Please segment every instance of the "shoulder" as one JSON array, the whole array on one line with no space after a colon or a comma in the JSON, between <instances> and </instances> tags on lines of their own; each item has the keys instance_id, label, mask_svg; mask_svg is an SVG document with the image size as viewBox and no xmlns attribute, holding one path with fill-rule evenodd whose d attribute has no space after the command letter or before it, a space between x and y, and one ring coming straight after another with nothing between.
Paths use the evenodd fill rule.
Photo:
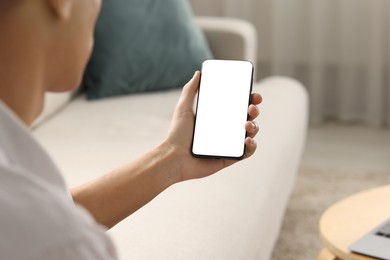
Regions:
<instances>
[{"instance_id":1,"label":"shoulder","mask_svg":"<svg viewBox=\"0 0 390 260\"><path fill-rule=\"evenodd\" d=\"M11 170L4 168L0 166L0 225L1 229L0 236L0 259L36 259L57 259L115 259L115 250L103 227L99 226L93 219L86 210L75 205L70 196L54 186L47 185L46 183ZM59 254L64 257L58 258Z\"/></svg>"}]
</instances>

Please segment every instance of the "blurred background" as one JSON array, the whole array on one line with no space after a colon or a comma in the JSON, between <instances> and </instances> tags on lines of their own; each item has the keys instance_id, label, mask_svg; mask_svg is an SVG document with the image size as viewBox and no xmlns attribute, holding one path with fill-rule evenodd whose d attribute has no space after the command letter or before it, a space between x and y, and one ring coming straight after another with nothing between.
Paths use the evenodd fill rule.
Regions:
<instances>
[{"instance_id":1,"label":"blurred background","mask_svg":"<svg viewBox=\"0 0 390 260\"><path fill-rule=\"evenodd\" d=\"M390 126L390 89L389 85L390 35L390 2L385 0L250 0L191 0L196 15L208 15L225 16L241 18L251 21L256 27L258 31L258 76L263 77L276 74L290 76L298 79L308 87L311 97L311 122L321 122L327 119L336 119L349 122L361 122L374 126Z\"/></svg>"},{"instance_id":2,"label":"blurred background","mask_svg":"<svg viewBox=\"0 0 390 260\"><path fill-rule=\"evenodd\" d=\"M191 0L195 15L233 17L244 19L253 23L258 31L258 52L257 71L258 80L273 75L282 75L295 78L305 85L310 95L310 121L306 149L303 155L301 167L286 215L280 237L274 253L273 260L287 259L314 260L322 247L318 229L318 222L323 211L341 198L365 189L390 183L390 1L383 0Z\"/></svg>"}]
</instances>

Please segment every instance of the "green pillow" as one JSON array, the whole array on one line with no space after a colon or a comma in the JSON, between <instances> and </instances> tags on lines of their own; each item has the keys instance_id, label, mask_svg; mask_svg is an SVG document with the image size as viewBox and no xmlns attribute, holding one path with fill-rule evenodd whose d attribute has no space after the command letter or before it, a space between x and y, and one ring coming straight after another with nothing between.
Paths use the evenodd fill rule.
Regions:
<instances>
[{"instance_id":1,"label":"green pillow","mask_svg":"<svg viewBox=\"0 0 390 260\"><path fill-rule=\"evenodd\" d=\"M151 91L181 87L191 78L195 70L200 70L202 61L213 57L202 31L194 22L189 0L108 0L103 2L102 9L96 25L94 50L85 72L83 82L86 88L88 99L97 99L110 96L147 91Z\"/></svg>"}]
</instances>

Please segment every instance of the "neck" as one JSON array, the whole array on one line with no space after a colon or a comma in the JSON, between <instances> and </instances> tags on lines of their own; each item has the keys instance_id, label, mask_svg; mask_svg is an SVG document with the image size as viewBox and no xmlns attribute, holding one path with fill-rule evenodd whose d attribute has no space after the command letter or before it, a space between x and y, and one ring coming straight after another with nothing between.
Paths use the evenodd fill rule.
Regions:
<instances>
[{"instance_id":1,"label":"neck","mask_svg":"<svg viewBox=\"0 0 390 260\"><path fill-rule=\"evenodd\" d=\"M43 106L44 88L42 60L43 60L42 54L37 35L32 35L31 30L28 29L29 23L25 20L18 21L11 17L4 17L0 23L0 33L2 36L0 42L0 99L22 119L27 125L31 125L41 111Z\"/></svg>"}]
</instances>

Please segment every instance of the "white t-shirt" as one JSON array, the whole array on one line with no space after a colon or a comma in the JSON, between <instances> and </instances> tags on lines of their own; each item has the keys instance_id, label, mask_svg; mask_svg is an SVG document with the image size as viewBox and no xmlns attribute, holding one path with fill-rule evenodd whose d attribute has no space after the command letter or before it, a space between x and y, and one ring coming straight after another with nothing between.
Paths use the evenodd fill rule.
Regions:
<instances>
[{"instance_id":1,"label":"white t-shirt","mask_svg":"<svg viewBox=\"0 0 390 260\"><path fill-rule=\"evenodd\" d=\"M0 259L13 260L43 260L47 259L54 260L106 260L117 259L117 255L114 247L104 228L96 223L88 212L74 203L62 177L58 169L46 153L30 134L29 130L16 116L13 112L0 101Z\"/></svg>"}]
</instances>

